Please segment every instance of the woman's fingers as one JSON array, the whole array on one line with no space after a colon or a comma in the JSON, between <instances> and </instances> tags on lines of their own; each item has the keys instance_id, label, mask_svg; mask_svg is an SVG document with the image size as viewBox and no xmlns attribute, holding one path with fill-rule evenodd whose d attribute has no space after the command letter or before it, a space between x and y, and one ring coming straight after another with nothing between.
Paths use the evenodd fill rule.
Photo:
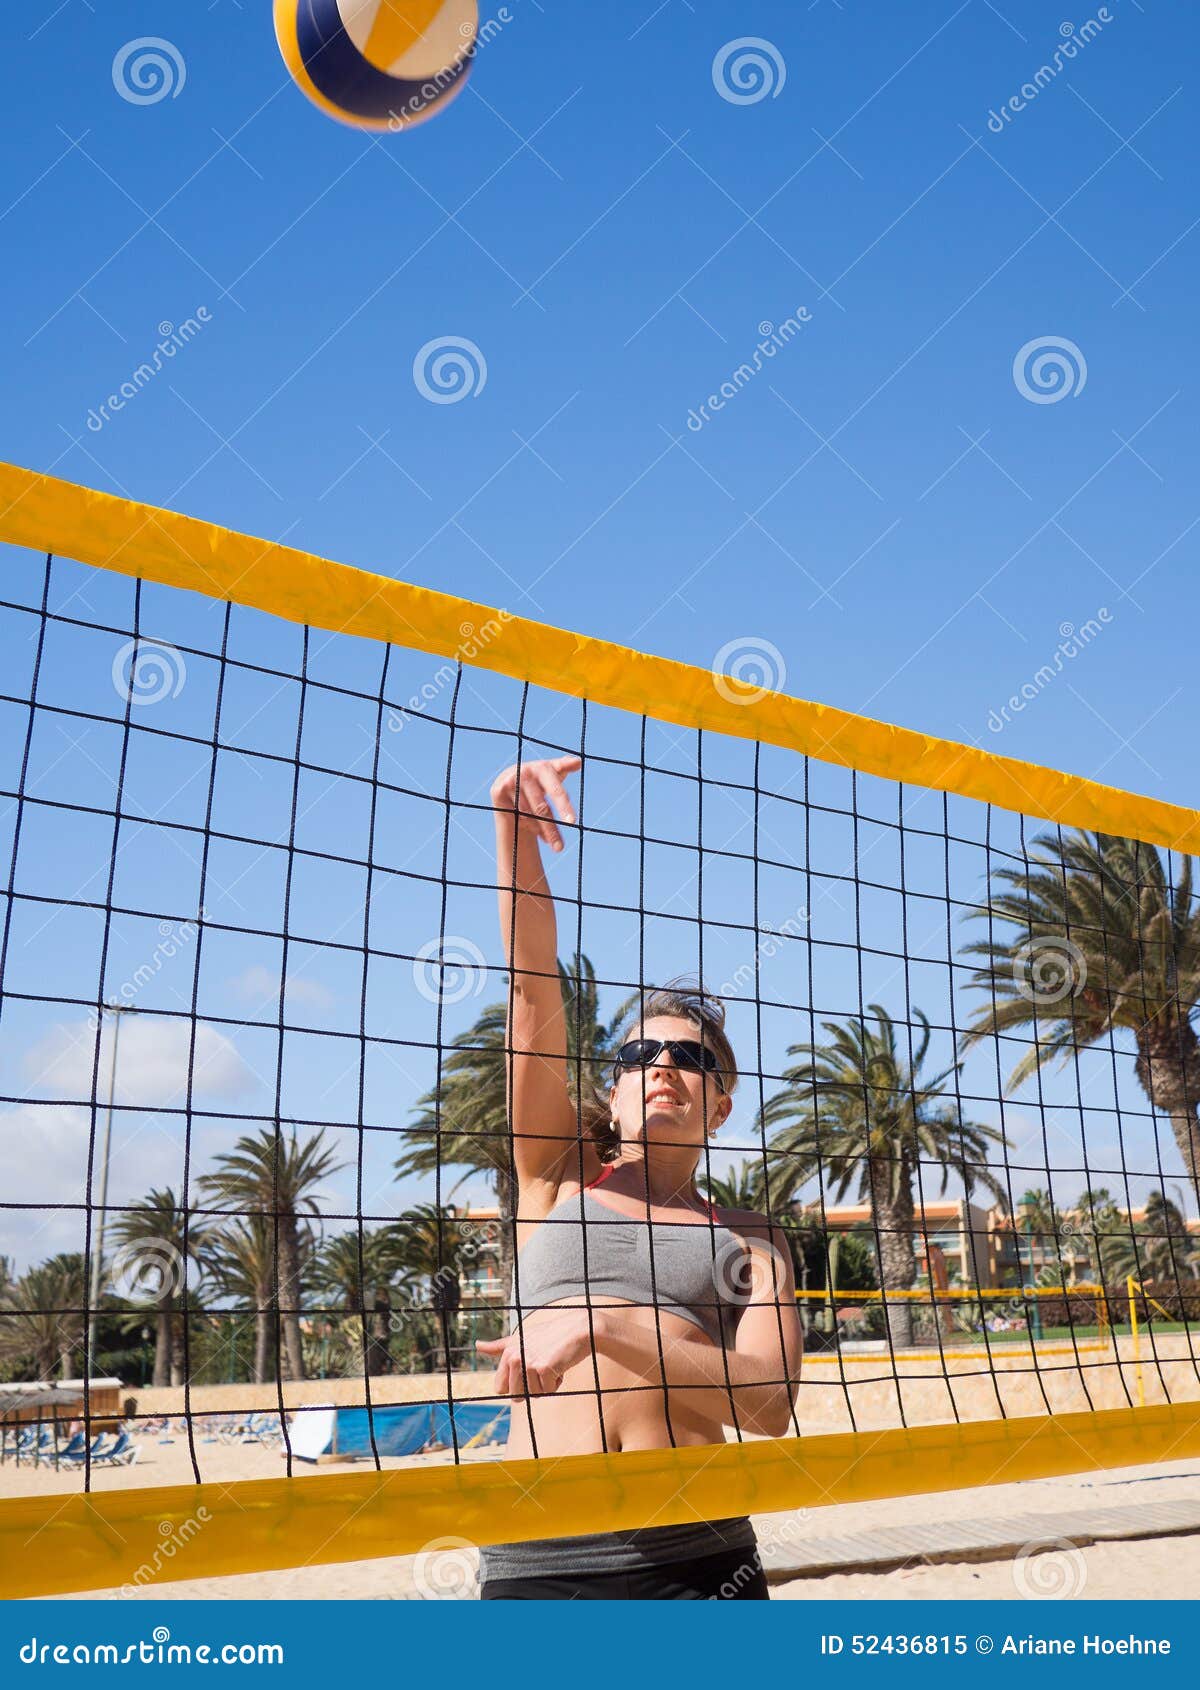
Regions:
<instances>
[{"instance_id":1,"label":"woman's fingers","mask_svg":"<svg viewBox=\"0 0 1200 1690\"><path fill-rule=\"evenodd\" d=\"M480 1341L476 1347L494 1347L498 1344L504 1344L503 1352L499 1357L494 1380L494 1389L497 1396L515 1399L533 1396L554 1394L561 1387L564 1375L559 1367L549 1362L536 1362L527 1357L522 1359L520 1337L512 1334L508 1339Z\"/></svg>"},{"instance_id":2,"label":"woman's fingers","mask_svg":"<svg viewBox=\"0 0 1200 1690\"><path fill-rule=\"evenodd\" d=\"M582 760L578 755L569 754L558 757L514 765L497 777L491 789L492 803L499 810L515 809L518 819L531 820L540 840L556 851L563 850L563 841L555 820L555 810L565 823L574 824L577 818L572 800L565 786L563 777L581 768Z\"/></svg>"},{"instance_id":3,"label":"woman's fingers","mask_svg":"<svg viewBox=\"0 0 1200 1690\"><path fill-rule=\"evenodd\" d=\"M562 1384L562 1374L551 1365L530 1363L523 1368L518 1357L514 1356L504 1392L497 1392L514 1398L554 1394Z\"/></svg>"},{"instance_id":4,"label":"woman's fingers","mask_svg":"<svg viewBox=\"0 0 1200 1690\"><path fill-rule=\"evenodd\" d=\"M539 837L556 851L561 851L563 847L562 838L554 822L552 809L547 799L544 784L544 772L534 765L524 771L522 783L522 810L534 818Z\"/></svg>"},{"instance_id":5,"label":"woman's fingers","mask_svg":"<svg viewBox=\"0 0 1200 1690\"><path fill-rule=\"evenodd\" d=\"M562 820L569 824L574 823L575 817L573 804L554 763L547 763L540 772L544 790L548 797L552 799Z\"/></svg>"}]
</instances>

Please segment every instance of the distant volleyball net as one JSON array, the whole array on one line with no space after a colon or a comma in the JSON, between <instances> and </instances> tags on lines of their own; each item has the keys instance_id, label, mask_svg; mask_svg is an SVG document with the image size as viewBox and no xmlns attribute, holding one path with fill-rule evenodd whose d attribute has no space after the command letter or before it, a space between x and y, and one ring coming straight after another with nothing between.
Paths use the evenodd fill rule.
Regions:
<instances>
[{"instance_id":1,"label":"distant volleyball net","mask_svg":"<svg viewBox=\"0 0 1200 1690\"><path fill-rule=\"evenodd\" d=\"M713 670L666 661L23 470L0 465L3 929L0 933L0 1432L0 1550L21 1594L121 1586L203 1504L186 1576L416 1552L451 1533L475 1544L731 1516L1200 1454L1200 1063L1196 813L786 696L780 646L736 629ZM591 1131L628 1006L684 974L722 999L740 1074L733 1110L696 1172L714 1206L768 1215L786 1239L806 1357L785 1436L761 1436L732 1412L723 1444L690 1444L670 1418L663 1448L505 1458L505 1439L530 1418L529 1402L497 1396L478 1347L525 1317L506 1082L508 976L497 928L491 778L506 765L579 756L578 818L554 880L569 1073L579 1141Z\"/></svg>"}]
</instances>

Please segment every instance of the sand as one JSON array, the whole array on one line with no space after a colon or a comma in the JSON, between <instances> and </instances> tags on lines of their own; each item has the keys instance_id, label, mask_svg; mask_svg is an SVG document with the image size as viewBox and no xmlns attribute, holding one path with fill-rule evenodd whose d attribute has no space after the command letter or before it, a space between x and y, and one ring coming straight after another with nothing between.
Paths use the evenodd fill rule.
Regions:
<instances>
[{"instance_id":1,"label":"sand","mask_svg":"<svg viewBox=\"0 0 1200 1690\"><path fill-rule=\"evenodd\" d=\"M1046 1537L1055 1536L1055 1520L1095 1507L1136 1509L1165 1501L1195 1501L1200 1495L1200 1464L1193 1461L916 1497L759 1516L754 1519L761 1543L840 1536L890 1525L1019 1516L1044 1519ZM127 1594L114 1590L76 1593L92 1599L271 1599L294 1600L475 1598L477 1550L456 1539L443 1554L315 1566L243 1576L153 1583ZM801 1578L771 1585L772 1600L875 1598L902 1601L954 1598L1025 1600L1029 1580L1013 1559L917 1565L882 1573L849 1572ZM1071 1595L1085 1598L1192 1599L1200 1580L1199 1535L1109 1542L1069 1551L1065 1576Z\"/></svg>"},{"instance_id":2,"label":"sand","mask_svg":"<svg viewBox=\"0 0 1200 1690\"><path fill-rule=\"evenodd\" d=\"M1087 1509L1200 1499L1200 1462L1182 1463L763 1516L754 1520L762 1542L839 1537L892 1525L1044 1515L1051 1536L1055 1518ZM128 1598L417 1599L438 1595L475 1596L477 1550L457 1540L447 1552L204 1580L156 1581ZM1072 1552L1070 1583L1088 1597L1192 1598L1200 1580L1199 1535L1102 1543ZM911 1566L881 1573L850 1571L772 1584L773 1599L875 1597L902 1600L954 1597L1021 1598L1020 1575L1011 1560ZM1118 1407L1137 1400L1139 1376L1123 1343L1119 1365L1111 1353L1088 1358L1081 1372L1068 1357L1042 1380L1056 1409L1095 1407ZM181 1422L175 1419L167 1433L147 1431L138 1436L139 1459L134 1466L93 1470L93 1490L193 1483L192 1453ZM903 1367L905 1400L914 1424L945 1421L950 1389L969 1418L993 1418L996 1386L972 1363L964 1379L929 1378L926 1366ZM194 1427L194 1452L203 1480L221 1482L284 1476L286 1469L280 1450L255 1443L225 1443L199 1418ZM1140 1385L1146 1402L1163 1401L1165 1383L1175 1401L1197 1396L1197 1366L1173 1343L1160 1345L1161 1371L1143 1355ZM835 1367L822 1391L810 1367L799 1405L802 1428L810 1434L842 1430L847 1422ZM0 1496L45 1495L82 1489L82 1473L0 1464ZM193 1413L217 1415L274 1408L275 1387L233 1385L193 1391ZM896 1424L894 1382L876 1376L857 1383L853 1392L861 1430ZM292 1405L362 1401L360 1379L285 1386L285 1401ZM444 1395L445 1379L423 1376L373 1381L374 1402L418 1401ZM1045 1413L1038 1384L1029 1373L1002 1381L1009 1413ZM175 1412L183 1407L183 1391L136 1390L139 1412ZM460 1399L488 1396L492 1374L480 1372L454 1376L454 1395ZM293 1462L297 1483L307 1474L369 1470L365 1463L310 1464ZM388 1469L446 1462L450 1451L384 1460ZM494 1447L461 1453L464 1461L489 1461L500 1452ZM120 1591L79 1593L104 1598Z\"/></svg>"}]
</instances>

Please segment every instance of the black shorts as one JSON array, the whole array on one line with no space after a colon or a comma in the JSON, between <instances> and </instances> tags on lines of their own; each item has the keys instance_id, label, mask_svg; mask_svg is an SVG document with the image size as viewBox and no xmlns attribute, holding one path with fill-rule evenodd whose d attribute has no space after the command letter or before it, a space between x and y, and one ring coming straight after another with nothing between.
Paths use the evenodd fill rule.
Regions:
<instances>
[{"instance_id":1,"label":"black shorts","mask_svg":"<svg viewBox=\"0 0 1200 1690\"><path fill-rule=\"evenodd\" d=\"M623 1600L681 1600L692 1599L769 1600L768 1587L757 1549L731 1551L698 1557L689 1561L647 1566L610 1573L570 1574L486 1579L480 1589L480 1600L561 1600L584 1599Z\"/></svg>"}]
</instances>

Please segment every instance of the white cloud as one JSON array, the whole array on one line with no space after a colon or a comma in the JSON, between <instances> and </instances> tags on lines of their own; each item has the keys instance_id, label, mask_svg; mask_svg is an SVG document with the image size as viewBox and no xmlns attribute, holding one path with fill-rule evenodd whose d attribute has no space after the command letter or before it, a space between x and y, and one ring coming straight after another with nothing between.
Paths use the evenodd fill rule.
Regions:
<instances>
[{"instance_id":1,"label":"white cloud","mask_svg":"<svg viewBox=\"0 0 1200 1690\"><path fill-rule=\"evenodd\" d=\"M0 1188L10 1203L37 1206L0 1210L0 1253L14 1258L18 1272L59 1252L82 1252L85 1240L85 1192L91 1109L71 1106L27 1104L0 1109ZM182 1171L182 1127L176 1137L153 1118L118 1116L114 1122L109 1203L114 1206L137 1200L153 1187L172 1185L179 1190ZM92 1191L93 1202L99 1202L101 1126L98 1122Z\"/></svg>"},{"instance_id":2,"label":"white cloud","mask_svg":"<svg viewBox=\"0 0 1200 1690\"><path fill-rule=\"evenodd\" d=\"M167 1107L186 1099L192 1023L184 1018L164 1018L146 1014L122 1015L114 1093L116 1103ZM75 1100L91 1098L96 1035L88 1020L56 1026L25 1055L25 1068L31 1084L41 1093L55 1094ZM256 1079L230 1039L207 1022L196 1023L193 1092L196 1097L230 1097L245 1091ZM112 1063L115 1016L105 1016L102 1027L98 1092L106 1100Z\"/></svg>"},{"instance_id":3,"label":"white cloud","mask_svg":"<svg viewBox=\"0 0 1200 1690\"><path fill-rule=\"evenodd\" d=\"M232 989L241 997L261 1004L265 999L278 1003L280 976L259 963L250 967L230 982ZM285 993L286 999L320 1008L330 1008L335 1002L334 995L323 985L306 977L289 973Z\"/></svg>"}]
</instances>

